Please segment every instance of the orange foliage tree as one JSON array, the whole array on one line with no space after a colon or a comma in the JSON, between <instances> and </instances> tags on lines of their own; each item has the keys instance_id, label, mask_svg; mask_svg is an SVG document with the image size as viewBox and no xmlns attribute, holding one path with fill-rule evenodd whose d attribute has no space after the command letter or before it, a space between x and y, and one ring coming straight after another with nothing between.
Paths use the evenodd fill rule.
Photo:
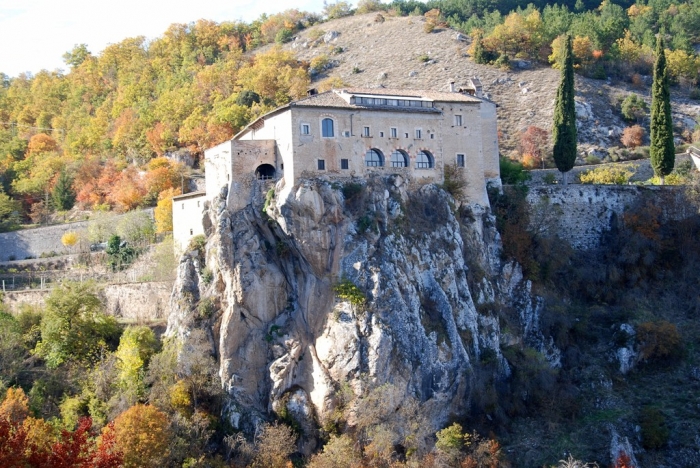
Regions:
<instances>
[{"instance_id":1,"label":"orange foliage tree","mask_svg":"<svg viewBox=\"0 0 700 468\"><path fill-rule=\"evenodd\" d=\"M34 135L30 138L29 143L27 149L28 154L40 153L53 152L58 151L59 147L55 139L48 135L43 133Z\"/></svg>"},{"instance_id":2,"label":"orange foliage tree","mask_svg":"<svg viewBox=\"0 0 700 468\"><path fill-rule=\"evenodd\" d=\"M548 149L549 141L549 132L541 128L534 126L529 126L525 131L521 133L519 144L519 150L523 158L523 163L527 168L525 156L528 155L532 158L532 165L528 168L532 168L535 166L541 166L544 168L545 160L545 155Z\"/></svg>"},{"instance_id":3,"label":"orange foliage tree","mask_svg":"<svg viewBox=\"0 0 700 468\"><path fill-rule=\"evenodd\" d=\"M110 191L107 195L107 201L118 211L123 212L131 210L136 208L143 204L144 199L146 192L141 175L134 166L130 166L119 174Z\"/></svg>"},{"instance_id":4,"label":"orange foliage tree","mask_svg":"<svg viewBox=\"0 0 700 468\"><path fill-rule=\"evenodd\" d=\"M114 421L113 428L117 447L124 452L124 468L137 468L160 467L167 456L169 443L171 436L169 429L169 422L166 414L160 411L155 406L137 404L119 415Z\"/></svg>"},{"instance_id":5,"label":"orange foliage tree","mask_svg":"<svg viewBox=\"0 0 700 468\"><path fill-rule=\"evenodd\" d=\"M623 134L621 138L621 142L628 148L635 148L643 143L643 139L645 134L644 128L638 125L633 125L635 126L628 127L624 129Z\"/></svg>"}]
</instances>

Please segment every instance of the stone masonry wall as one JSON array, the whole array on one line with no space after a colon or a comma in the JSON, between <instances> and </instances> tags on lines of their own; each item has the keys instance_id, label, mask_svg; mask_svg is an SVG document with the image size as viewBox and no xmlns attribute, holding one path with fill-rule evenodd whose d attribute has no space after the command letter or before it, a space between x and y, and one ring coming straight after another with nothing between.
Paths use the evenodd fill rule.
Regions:
<instances>
[{"instance_id":1,"label":"stone masonry wall","mask_svg":"<svg viewBox=\"0 0 700 468\"><path fill-rule=\"evenodd\" d=\"M102 297L107 313L121 319L138 322L149 321L155 321L167 318L169 300L172 289L172 282L149 282L147 283L130 283L112 284L105 286L102 292ZM12 312L17 312L22 304L33 306L43 306L46 298L50 294L51 289L15 291L5 293L4 302Z\"/></svg>"},{"instance_id":2,"label":"stone masonry wall","mask_svg":"<svg viewBox=\"0 0 700 468\"><path fill-rule=\"evenodd\" d=\"M26 229L4 233L0 233L0 262L15 260L24 260L28 258L37 258L44 254L48 254L52 252L62 255L71 253L67 248L62 245L61 238L65 233L71 231L80 233L87 230L90 221L81 221L77 222ZM153 217L153 209L146 210ZM115 215L115 222L119 219L120 215Z\"/></svg>"},{"instance_id":3,"label":"stone masonry wall","mask_svg":"<svg viewBox=\"0 0 700 468\"><path fill-rule=\"evenodd\" d=\"M627 209L639 203L650 202L662 208L662 216L664 220L681 219L697 214L697 210L686 201L683 187L591 185L544 185L530 188L527 199L531 207L531 228L555 233L561 238L568 241L574 248L584 250L597 247L600 243L602 234L611 228L614 217L622 215Z\"/></svg>"}]
</instances>

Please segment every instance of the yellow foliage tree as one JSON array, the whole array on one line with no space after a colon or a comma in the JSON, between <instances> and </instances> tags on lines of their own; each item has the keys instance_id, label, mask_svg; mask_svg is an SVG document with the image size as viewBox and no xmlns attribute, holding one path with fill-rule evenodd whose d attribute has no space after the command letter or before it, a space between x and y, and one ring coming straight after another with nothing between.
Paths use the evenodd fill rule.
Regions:
<instances>
[{"instance_id":1,"label":"yellow foliage tree","mask_svg":"<svg viewBox=\"0 0 700 468\"><path fill-rule=\"evenodd\" d=\"M171 232L173 229L173 217L172 213L173 201L173 197L180 194L180 189L169 188L159 194L159 200L155 209L154 213L156 224L156 232L160 233L165 232Z\"/></svg>"},{"instance_id":2,"label":"yellow foliage tree","mask_svg":"<svg viewBox=\"0 0 700 468\"><path fill-rule=\"evenodd\" d=\"M70 248L76 245L79 240L79 234L76 232L72 231L68 231L62 235L61 240L62 243L65 247Z\"/></svg>"},{"instance_id":3,"label":"yellow foliage tree","mask_svg":"<svg viewBox=\"0 0 700 468\"><path fill-rule=\"evenodd\" d=\"M0 419L8 420L15 423L23 421L27 416L29 412L28 398L21 388L9 388L3 401L0 405Z\"/></svg>"},{"instance_id":4,"label":"yellow foliage tree","mask_svg":"<svg viewBox=\"0 0 700 468\"><path fill-rule=\"evenodd\" d=\"M169 430L169 423L167 415L153 406L136 404L118 416L114 421L114 429L117 445L124 454L124 468L153 468L162 466L168 455L168 448L171 437Z\"/></svg>"},{"instance_id":5,"label":"yellow foliage tree","mask_svg":"<svg viewBox=\"0 0 700 468\"><path fill-rule=\"evenodd\" d=\"M592 41L588 36L576 36L572 42L572 50L574 57L574 67L577 68L585 67L591 64L594 58L594 49ZM559 69L565 43L564 36L559 36L551 43L552 53L548 58L549 62L552 63L552 68Z\"/></svg>"},{"instance_id":6,"label":"yellow foliage tree","mask_svg":"<svg viewBox=\"0 0 700 468\"><path fill-rule=\"evenodd\" d=\"M627 168L616 166L604 166L584 172L580 176L580 182L583 184L610 184L623 185L627 183L634 173Z\"/></svg>"},{"instance_id":7,"label":"yellow foliage tree","mask_svg":"<svg viewBox=\"0 0 700 468\"><path fill-rule=\"evenodd\" d=\"M697 82L698 74L700 67L700 60L697 56L688 54L686 51L680 49L672 51L666 48L665 53L668 73L672 80L677 81L684 79L693 84Z\"/></svg>"},{"instance_id":8,"label":"yellow foliage tree","mask_svg":"<svg viewBox=\"0 0 700 468\"><path fill-rule=\"evenodd\" d=\"M275 101L278 105L285 104L293 99L301 98L305 95L310 81L307 71L300 65L292 52L284 51L278 46L267 52L256 55L254 61L239 70L238 82L243 88L254 91L261 97Z\"/></svg>"},{"instance_id":9,"label":"yellow foliage tree","mask_svg":"<svg viewBox=\"0 0 700 468\"><path fill-rule=\"evenodd\" d=\"M539 11L535 10L526 15L522 13L513 12L508 15L503 23L495 27L491 35L484 39L484 45L486 49L506 55L510 57L523 56L536 57L542 44L543 39L544 25Z\"/></svg>"}]
</instances>

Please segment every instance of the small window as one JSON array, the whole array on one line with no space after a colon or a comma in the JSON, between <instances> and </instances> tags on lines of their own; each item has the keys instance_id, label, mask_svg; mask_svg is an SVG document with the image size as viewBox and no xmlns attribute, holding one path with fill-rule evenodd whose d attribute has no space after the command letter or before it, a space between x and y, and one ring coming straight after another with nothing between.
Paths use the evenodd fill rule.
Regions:
<instances>
[{"instance_id":1,"label":"small window","mask_svg":"<svg viewBox=\"0 0 700 468\"><path fill-rule=\"evenodd\" d=\"M284 170L284 164L282 164L284 163L280 164L280 169L283 170Z\"/></svg>"},{"instance_id":2,"label":"small window","mask_svg":"<svg viewBox=\"0 0 700 468\"><path fill-rule=\"evenodd\" d=\"M322 137L329 138L334 137L334 124L333 120L329 118L326 118L322 120Z\"/></svg>"},{"instance_id":3,"label":"small window","mask_svg":"<svg viewBox=\"0 0 700 468\"><path fill-rule=\"evenodd\" d=\"M427 151L420 151L416 158L416 169L429 169L434 167L434 161L432 155Z\"/></svg>"},{"instance_id":4,"label":"small window","mask_svg":"<svg viewBox=\"0 0 700 468\"><path fill-rule=\"evenodd\" d=\"M454 125L457 126L461 126L463 125L462 120L462 115L455 115L454 118Z\"/></svg>"},{"instance_id":5,"label":"small window","mask_svg":"<svg viewBox=\"0 0 700 468\"><path fill-rule=\"evenodd\" d=\"M341 169L346 170L350 169L349 168L349 160L347 159L341 159Z\"/></svg>"},{"instance_id":6,"label":"small window","mask_svg":"<svg viewBox=\"0 0 700 468\"><path fill-rule=\"evenodd\" d=\"M301 127L301 134L304 135L310 135L310 125L308 124L302 124Z\"/></svg>"},{"instance_id":7,"label":"small window","mask_svg":"<svg viewBox=\"0 0 700 468\"><path fill-rule=\"evenodd\" d=\"M191 229L189 231L191 236L192 234L193 236L193 229Z\"/></svg>"},{"instance_id":8,"label":"small window","mask_svg":"<svg viewBox=\"0 0 700 468\"><path fill-rule=\"evenodd\" d=\"M317 163L318 170L325 170L325 160L323 159L319 159L318 158Z\"/></svg>"},{"instance_id":9,"label":"small window","mask_svg":"<svg viewBox=\"0 0 700 468\"><path fill-rule=\"evenodd\" d=\"M379 135L380 137L384 137L384 132L380 132Z\"/></svg>"},{"instance_id":10,"label":"small window","mask_svg":"<svg viewBox=\"0 0 700 468\"><path fill-rule=\"evenodd\" d=\"M378 149L374 149L374 148L367 151L365 157L365 162L367 167L382 167L384 164L384 159L382 154Z\"/></svg>"},{"instance_id":11,"label":"small window","mask_svg":"<svg viewBox=\"0 0 700 468\"><path fill-rule=\"evenodd\" d=\"M397 128L390 128L390 138L398 138L398 133Z\"/></svg>"},{"instance_id":12,"label":"small window","mask_svg":"<svg viewBox=\"0 0 700 468\"><path fill-rule=\"evenodd\" d=\"M431 134L430 137L432 139L434 139L435 135L433 134Z\"/></svg>"},{"instance_id":13,"label":"small window","mask_svg":"<svg viewBox=\"0 0 700 468\"><path fill-rule=\"evenodd\" d=\"M404 134L406 139L407 138L409 137L409 133L406 133Z\"/></svg>"},{"instance_id":14,"label":"small window","mask_svg":"<svg viewBox=\"0 0 700 468\"><path fill-rule=\"evenodd\" d=\"M461 167L461 168L465 167L465 155L463 154L457 154L456 157L456 161L457 167Z\"/></svg>"},{"instance_id":15,"label":"small window","mask_svg":"<svg viewBox=\"0 0 700 468\"><path fill-rule=\"evenodd\" d=\"M363 129L362 136L365 137L370 137L370 127L368 126L364 126Z\"/></svg>"},{"instance_id":16,"label":"small window","mask_svg":"<svg viewBox=\"0 0 700 468\"><path fill-rule=\"evenodd\" d=\"M422 139L422 130L420 129L415 129L415 138L418 139Z\"/></svg>"}]
</instances>

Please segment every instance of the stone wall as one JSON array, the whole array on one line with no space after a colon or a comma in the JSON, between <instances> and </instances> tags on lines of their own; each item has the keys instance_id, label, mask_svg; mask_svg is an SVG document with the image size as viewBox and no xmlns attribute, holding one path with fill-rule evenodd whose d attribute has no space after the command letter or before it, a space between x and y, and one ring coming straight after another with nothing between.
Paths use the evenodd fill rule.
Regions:
<instances>
[{"instance_id":1,"label":"stone wall","mask_svg":"<svg viewBox=\"0 0 700 468\"><path fill-rule=\"evenodd\" d=\"M48 254L52 252L59 254L68 254L69 250L61 244L61 238L66 232L73 231L77 232L86 231L88 224L88 220L79 222L56 225L15 231L4 233L0 233L0 261L23 260L29 258L34 258L39 257L43 254Z\"/></svg>"},{"instance_id":2,"label":"stone wall","mask_svg":"<svg viewBox=\"0 0 700 468\"><path fill-rule=\"evenodd\" d=\"M90 221L81 221L77 222L26 229L10 232L0 233L0 262L37 258L44 254L55 253L59 255L66 255L72 252L61 244L61 237L67 232L71 231L81 233L86 232ZM114 214L115 226L121 216ZM144 210L153 218L153 209ZM85 235L81 235L81 239L86 239Z\"/></svg>"},{"instance_id":3,"label":"stone wall","mask_svg":"<svg viewBox=\"0 0 700 468\"><path fill-rule=\"evenodd\" d=\"M571 244L574 248L584 250L597 247L600 243L602 234L611 228L613 220L638 203L649 201L663 209L662 215L664 220L681 219L697 214L697 209L687 202L683 187L673 186L636 186L592 185L545 185L530 188L527 199L531 207L531 229L554 233Z\"/></svg>"},{"instance_id":4,"label":"stone wall","mask_svg":"<svg viewBox=\"0 0 700 468\"><path fill-rule=\"evenodd\" d=\"M105 304L107 313L121 319L131 322L149 322L167 319L169 300L172 288L172 282L149 282L147 283L130 283L112 284L105 286L101 293L103 302ZM4 296L4 303L12 312L17 312L22 304L33 306L43 306L47 297L51 293L51 289L43 289L41 290L31 290L7 292Z\"/></svg>"}]
</instances>

